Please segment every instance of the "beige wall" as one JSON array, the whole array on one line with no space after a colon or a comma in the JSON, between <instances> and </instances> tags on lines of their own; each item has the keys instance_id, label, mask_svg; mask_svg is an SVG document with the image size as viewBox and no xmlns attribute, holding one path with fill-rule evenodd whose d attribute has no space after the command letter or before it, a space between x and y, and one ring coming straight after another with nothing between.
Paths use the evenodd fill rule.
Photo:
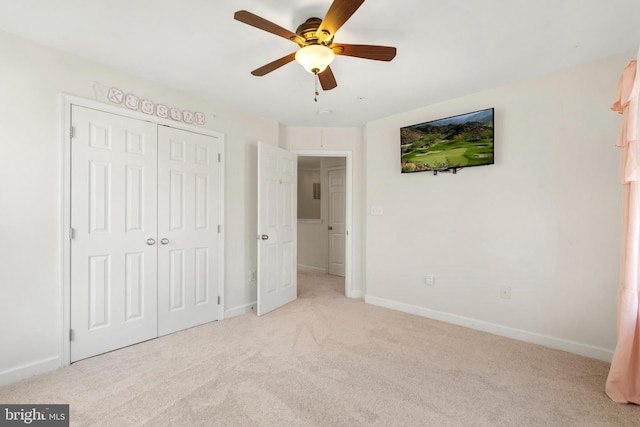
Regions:
<instances>
[{"instance_id":1,"label":"beige wall","mask_svg":"<svg viewBox=\"0 0 640 427\"><path fill-rule=\"evenodd\" d=\"M621 248L622 188L618 181L618 149L614 146L621 118L609 108L620 72L634 54L626 54L523 82L493 89L372 122L365 127L366 207L383 207L383 216L366 216L366 298L369 302L608 360L616 340L616 300ZM463 169L456 174L400 173L399 127L491 107L495 107L495 165ZM500 287L511 286L512 300L500 299ZM434 274L436 286L425 286L425 275Z\"/></svg>"},{"instance_id":2,"label":"beige wall","mask_svg":"<svg viewBox=\"0 0 640 427\"><path fill-rule=\"evenodd\" d=\"M182 109L206 112L207 128L223 133L226 141L225 184L226 207L225 216L225 308L229 314L237 314L247 310L256 297L255 283L249 282L249 271L255 269L256 261L255 229L256 225L256 144L258 140L277 145L279 128L277 123L137 78L73 56L26 41L0 32L0 139L3 149L0 158L0 233L2 240L0 247L0 336L2 340L0 355L0 384L33 373L61 366L62 318L61 308L62 154L62 93L94 100L94 82L99 87L115 86L140 97Z\"/></svg>"}]
</instances>

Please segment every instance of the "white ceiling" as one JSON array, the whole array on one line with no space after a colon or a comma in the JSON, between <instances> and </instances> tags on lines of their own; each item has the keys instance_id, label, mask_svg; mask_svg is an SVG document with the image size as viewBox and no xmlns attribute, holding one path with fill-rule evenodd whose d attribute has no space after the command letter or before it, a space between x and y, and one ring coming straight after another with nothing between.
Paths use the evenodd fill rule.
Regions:
<instances>
[{"instance_id":1,"label":"white ceiling","mask_svg":"<svg viewBox=\"0 0 640 427\"><path fill-rule=\"evenodd\" d=\"M0 29L199 96L261 115L291 126L360 126L368 121L515 81L636 49L640 43L640 0L367 0L338 32L334 41L352 44L372 44L396 46L398 53L391 63L338 56L332 66L339 87L331 91L322 92L317 103L313 101L314 77L293 62L263 77L253 77L249 71L294 51L298 47L287 40L235 21L232 16L236 10L245 9L292 31L309 16L323 17L331 4L330 0L0 0Z\"/></svg>"}]
</instances>

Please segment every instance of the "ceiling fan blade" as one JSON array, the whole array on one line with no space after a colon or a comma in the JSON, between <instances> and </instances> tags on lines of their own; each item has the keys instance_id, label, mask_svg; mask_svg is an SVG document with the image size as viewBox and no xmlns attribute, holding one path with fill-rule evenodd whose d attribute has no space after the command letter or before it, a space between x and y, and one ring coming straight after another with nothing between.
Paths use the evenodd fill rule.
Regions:
<instances>
[{"instance_id":1,"label":"ceiling fan blade","mask_svg":"<svg viewBox=\"0 0 640 427\"><path fill-rule=\"evenodd\" d=\"M334 0L320 26L317 31L318 37L323 41L332 38L338 30L355 12L364 2L364 0Z\"/></svg>"},{"instance_id":2,"label":"ceiling fan blade","mask_svg":"<svg viewBox=\"0 0 640 427\"><path fill-rule=\"evenodd\" d=\"M269 63L252 71L251 74L255 76L263 76L295 60L295 53L292 53Z\"/></svg>"},{"instance_id":3,"label":"ceiling fan blade","mask_svg":"<svg viewBox=\"0 0 640 427\"><path fill-rule=\"evenodd\" d=\"M330 46L336 55L350 56L367 59L385 61L391 61L396 55L396 47L369 45L343 44L335 44Z\"/></svg>"},{"instance_id":4,"label":"ceiling fan blade","mask_svg":"<svg viewBox=\"0 0 640 427\"><path fill-rule=\"evenodd\" d=\"M321 73L317 75L320 81L322 89L326 91L333 89L338 86L334 75L330 67L328 67Z\"/></svg>"},{"instance_id":5,"label":"ceiling fan blade","mask_svg":"<svg viewBox=\"0 0 640 427\"><path fill-rule=\"evenodd\" d=\"M241 10L234 13L234 19L251 26L284 38L299 44L301 43L305 43L304 39L298 35L259 16L245 10Z\"/></svg>"}]
</instances>

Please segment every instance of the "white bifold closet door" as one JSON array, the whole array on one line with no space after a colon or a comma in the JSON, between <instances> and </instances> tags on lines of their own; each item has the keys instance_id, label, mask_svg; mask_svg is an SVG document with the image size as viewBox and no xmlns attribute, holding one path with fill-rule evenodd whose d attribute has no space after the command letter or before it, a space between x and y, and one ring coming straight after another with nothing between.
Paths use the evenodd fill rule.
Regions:
<instances>
[{"instance_id":1,"label":"white bifold closet door","mask_svg":"<svg viewBox=\"0 0 640 427\"><path fill-rule=\"evenodd\" d=\"M71 362L217 319L218 303L219 145L215 138L87 108L72 106L71 175L71 225L73 232L71 243Z\"/></svg>"},{"instance_id":2,"label":"white bifold closet door","mask_svg":"<svg viewBox=\"0 0 640 427\"><path fill-rule=\"evenodd\" d=\"M157 125L86 108L72 107L72 121L75 135L71 143L71 222L73 233L71 244L71 326L73 333L71 348L71 361L77 360L149 339L157 337Z\"/></svg>"},{"instance_id":3,"label":"white bifold closet door","mask_svg":"<svg viewBox=\"0 0 640 427\"><path fill-rule=\"evenodd\" d=\"M216 202L219 196L218 175L218 146L212 143L211 137L162 126L158 130L158 223L160 244L158 255L158 334L163 335L217 319L218 279L217 263L218 257L218 208Z\"/></svg>"}]
</instances>

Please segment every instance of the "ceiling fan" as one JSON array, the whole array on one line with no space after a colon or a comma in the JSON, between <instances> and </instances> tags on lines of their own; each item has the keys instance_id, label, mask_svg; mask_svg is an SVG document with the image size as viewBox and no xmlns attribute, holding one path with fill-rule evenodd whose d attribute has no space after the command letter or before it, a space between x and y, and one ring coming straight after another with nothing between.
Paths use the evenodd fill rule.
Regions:
<instances>
[{"instance_id":1,"label":"ceiling fan","mask_svg":"<svg viewBox=\"0 0 640 427\"><path fill-rule=\"evenodd\" d=\"M287 39L297 44L301 48L296 51L256 69L250 73L255 76L263 76L295 60L301 64L308 71L317 75L323 90L327 91L337 87L337 82L329 65L336 55L348 56L381 61L391 61L396 55L396 47L369 45L334 43L334 35L340 28L364 2L364 0L334 0L329 9L324 19L313 17L308 19L298 27L294 33L246 10L235 11L234 19L257 28Z\"/></svg>"}]
</instances>

